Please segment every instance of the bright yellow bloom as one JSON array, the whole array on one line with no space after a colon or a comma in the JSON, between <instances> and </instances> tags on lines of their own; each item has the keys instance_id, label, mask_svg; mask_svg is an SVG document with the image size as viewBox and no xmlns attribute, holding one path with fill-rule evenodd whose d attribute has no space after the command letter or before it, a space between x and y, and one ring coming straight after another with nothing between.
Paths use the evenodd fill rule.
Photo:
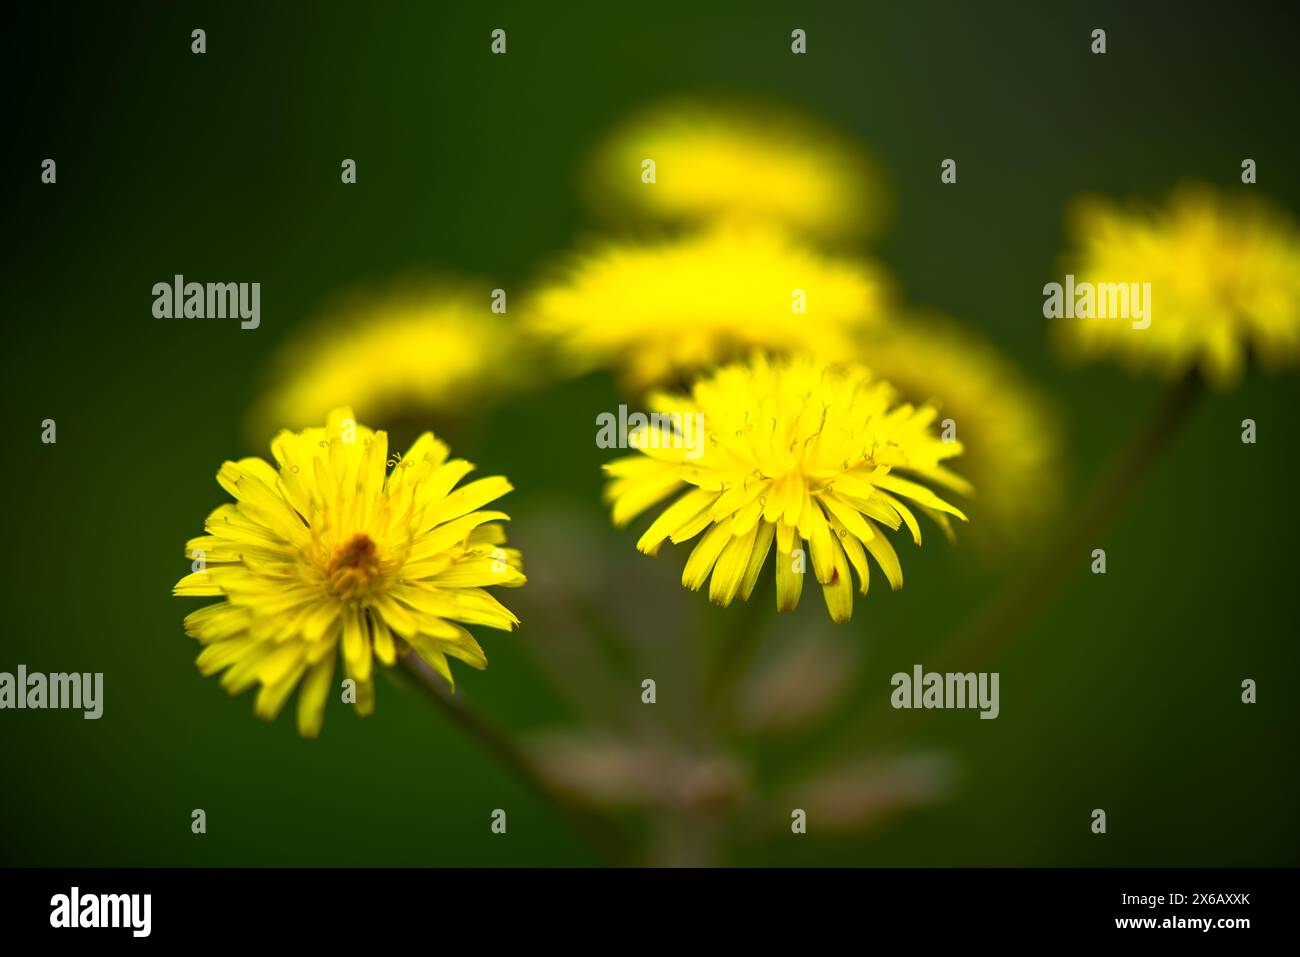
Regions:
<instances>
[{"instance_id":1,"label":"bright yellow bloom","mask_svg":"<svg viewBox=\"0 0 1300 957\"><path fill-rule=\"evenodd\" d=\"M963 445L962 472L981 493L970 505L974 533L986 543L1000 547L1023 541L1026 525L1043 520L1055 513L1063 495L1063 454L1060 425L1050 399L1026 378L1009 358L980 336L939 317L917 315L872 333L858 351L862 364L897 388L902 398L918 404L932 404Z\"/></svg>"},{"instance_id":2,"label":"bright yellow bloom","mask_svg":"<svg viewBox=\"0 0 1300 957\"><path fill-rule=\"evenodd\" d=\"M1138 328L1123 319L1060 319L1057 330L1069 352L1083 358L1112 354L1131 367L1174 377L1196 368L1217 386L1234 385L1251 354L1265 367L1293 363L1300 357L1300 236L1290 218L1260 201L1217 194L1207 187L1189 186L1177 191L1164 209L1124 208L1097 198L1081 200L1074 210L1071 233L1076 246L1063 263L1079 283L1151 283L1150 327Z\"/></svg>"},{"instance_id":3,"label":"bright yellow bloom","mask_svg":"<svg viewBox=\"0 0 1300 957\"><path fill-rule=\"evenodd\" d=\"M860 147L819 124L783 110L683 100L654 107L617 129L597 149L584 178L590 203L600 215L622 223L628 217L670 224L699 224L723 218L772 223L821 239L859 237L876 229L885 213L886 200L875 165ZM646 160L654 161L654 183L644 182Z\"/></svg>"},{"instance_id":4,"label":"bright yellow bloom","mask_svg":"<svg viewBox=\"0 0 1300 957\"><path fill-rule=\"evenodd\" d=\"M606 492L619 526L671 495L686 490L658 516L636 544L640 551L654 555L666 539L678 544L700 536L686 564L682 584L696 591L711 577L709 599L721 605L749 597L775 540L778 611L790 611L798 604L805 566L816 575L833 621L848 621L852 610L851 566L864 595L869 587L868 552L896 590L902 585L901 564L881 525L896 530L904 523L919 546L922 533L911 508L924 512L948 531L948 514L965 520L963 513L932 491L931 484L965 492L969 486L941 463L963 451L960 442L943 442L934 432L935 409L897 403L894 388L857 367L829 367L806 357L772 362L759 355L747 364L733 364L696 383L690 396L657 395L650 398L653 411L684 418L654 421L628 438L643 454L618 459L604 466L612 478ZM687 416L703 414L703 441L689 442ZM806 542L808 560L795 552Z\"/></svg>"},{"instance_id":5,"label":"bright yellow bloom","mask_svg":"<svg viewBox=\"0 0 1300 957\"><path fill-rule=\"evenodd\" d=\"M370 294L357 293L286 342L279 351L269 376L272 386L256 405L251 421L259 441L284 424L295 429L322 421L329 411L347 402L372 419L413 412L463 415L466 409L479 408L515 385L527 363L513 325L505 316L492 313L491 290L462 282L423 280Z\"/></svg>"},{"instance_id":6,"label":"bright yellow bloom","mask_svg":"<svg viewBox=\"0 0 1300 957\"><path fill-rule=\"evenodd\" d=\"M390 666L410 647L451 683L448 655L477 668L486 668L486 656L462 622L510 630L519 620L483 587L524 583L518 550L504 548L503 512L477 510L512 490L504 477L485 478L454 488L474 466L461 459L448 459L449 448L426 431L404 456L389 457L387 434L358 425L347 407L331 412L326 427L280 432L270 446L278 468L257 457L223 463L216 480L238 501L215 509L205 523L206 534L186 543L187 556L207 566L179 580L173 594L223 598L186 616L185 631L205 645L196 662L204 676L226 670L221 684L234 695L260 682L254 711L272 720L299 683L297 723L301 734L314 737L320 730L339 650L347 677L355 682L355 708L362 715L374 709L373 657Z\"/></svg>"},{"instance_id":7,"label":"bright yellow bloom","mask_svg":"<svg viewBox=\"0 0 1300 957\"><path fill-rule=\"evenodd\" d=\"M801 352L812 342L823 355L845 353L861 330L881 322L887 298L883 274L872 265L826 256L771 228L724 225L685 238L653 244L613 243L574 262L565 278L538 291L525 315L531 330L556 344L577 371L605 364L617 368L632 388L678 380L688 381L694 374L759 349L774 354Z\"/></svg>"}]
</instances>

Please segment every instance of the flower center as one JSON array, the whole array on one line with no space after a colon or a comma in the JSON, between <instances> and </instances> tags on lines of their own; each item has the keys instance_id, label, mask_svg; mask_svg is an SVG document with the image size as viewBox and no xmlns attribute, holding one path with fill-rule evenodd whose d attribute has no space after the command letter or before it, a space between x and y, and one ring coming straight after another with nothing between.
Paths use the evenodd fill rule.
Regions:
<instances>
[{"instance_id":1,"label":"flower center","mask_svg":"<svg viewBox=\"0 0 1300 957\"><path fill-rule=\"evenodd\" d=\"M345 599L357 598L369 591L380 575L380 564L375 543L364 533L358 533L335 551L325 570L332 589L338 597Z\"/></svg>"}]
</instances>

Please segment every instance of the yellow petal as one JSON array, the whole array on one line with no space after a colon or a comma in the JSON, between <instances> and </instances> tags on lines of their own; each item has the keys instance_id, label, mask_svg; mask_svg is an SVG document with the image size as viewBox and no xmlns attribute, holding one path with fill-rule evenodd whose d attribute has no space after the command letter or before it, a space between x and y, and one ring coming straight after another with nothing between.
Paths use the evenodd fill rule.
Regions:
<instances>
[{"instance_id":1,"label":"yellow petal","mask_svg":"<svg viewBox=\"0 0 1300 957\"><path fill-rule=\"evenodd\" d=\"M878 534L864 543L884 572L892 590L899 590L903 584L903 576L900 562L893 547L883 534Z\"/></svg>"},{"instance_id":2,"label":"yellow petal","mask_svg":"<svg viewBox=\"0 0 1300 957\"><path fill-rule=\"evenodd\" d=\"M396 649L392 633L380 615L371 613L370 620L373 636L373 649L375 654L384 665L391 666L396 662Z\"/></svg>"},{"instance_id":3,"label":"yellow petal","mask_svg":"<svg viewBox=\"0 0 1300 957\"><path fill-rule=\"evenodd\" d=\"M776 561L777 609L781 612L793 611L798 605L805 572L794 571L794 561L791 550L781 550L778 538L778 549ZM806 568L806 557L803 562Z\"/></svg>"},{"instance_id":4,"label":"yellow petal","mask_svg":"<svg viewBox=\"0 0 1300 957\"><path fill-rule=\"evenodd\" d=\"M750 559L740 591L741 598L749 600L770 550L775 534L775 524L763 520L757 527L756 539L750 555Z\"/></svg>"},{"instance_id":5,"label":"yellow petal","mask_svg":"<svg viewBox=\"0 0 1300 957\"><path fill-rule=\"evenodd\" d=\"M361 610L353 605L344 610L343 616L342 649L346 673L360 684L371 680L372 668L372 659L369 639L365 630L365 623Z\"/></svg>"},{"instance_id":6,"label":"yellow petal","mask_svg":"<svg viewBox=\"0 0 1300 957\"><path fill-rule=\"evenodd\" d=\"M270 721L277 716L306 669L306 663L300 661L291 671L274 684L263 684L255 700L254 710L258 717Z\"/></svg>"},{"instance_id":7,"label":"yellow petal","mask_svg":"<svg viewBox=\"0 0 1300 957\"><path fill-rule=\"evenodd\" d=\"M692 551L683 571L682 582L684 586L693 590L698 590L702 587L719 555L732 537L727 523L712 526Z\"/></svg>"},{"instance_id":8,"label":"yellow petal","mask_svg":"<svg viewBox=\"0 0 1300 957\"><path fill-rule=\"evenodd\" d=\"M314 738L319 734L323 721L325 705L332 681L334 669L334 655L327 655L312 666L307 672L299 692L297 707L297 721L299 733L305 737Z\"/></svg>"},{"instance_id":9,"label":"yellow petal","mask_svg":"<svg viewBox=\"0 0 1300 957\"><path fill-rule=\"evenodd\" d=\"M838 624L846 623L851 618L853 602L853 593L849 567L844 550L836 537L831 538L831 549L833 557L834 571L830 582L823 584L822 589L827 608L833 621Z\"/></svg>"},{"instance_id":10,"label":"yellow petal","mask_svg":"<svg viewBox=\"0 0 1300 957\"><path fill-rule=\"evenodd\" d=\"M718 497L717 493L699 489L692 489L681 496L659 515L638 541L636 547L643 553L652 555L656 553L663 541L683 525L698 517L704 517L706 521L712 504Z\"/></svg>"},{"instance_id":11,"label":"yellow petal","mask_svg":"<svg viewBox=\"0 0 1300 957\"><path fill-rule=\"evenodd\" d=\"M730 604L742 584L754 547L757 531L756 526L750 528L747 533L730 539L721 553L714 568L710 584L710 600L724 607Z\"/></svg>"}]
</instances>

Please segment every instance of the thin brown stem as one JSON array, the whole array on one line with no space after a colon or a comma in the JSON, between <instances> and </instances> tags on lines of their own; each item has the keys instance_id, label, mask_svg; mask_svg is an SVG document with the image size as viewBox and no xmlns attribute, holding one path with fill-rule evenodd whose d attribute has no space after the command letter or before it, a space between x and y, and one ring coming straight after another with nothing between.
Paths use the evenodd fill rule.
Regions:
<instances>
[{"instance_id":1,"label":"thin brown stem","mask_svg":"<svg viewBox=\"0 0 1300 957\"><path fill-rule=\"evenodd\" d=\"M593 851L606 863L623 864L632 861L632 847L625 834L612 822L588 808L577 804L556 787L508 731L500 727L453 692L436 672L413 651L401 658L401 663L428 699L458 726L476 740L517 779L566 820L588 843Z\"/></svg>"}]
</instances>

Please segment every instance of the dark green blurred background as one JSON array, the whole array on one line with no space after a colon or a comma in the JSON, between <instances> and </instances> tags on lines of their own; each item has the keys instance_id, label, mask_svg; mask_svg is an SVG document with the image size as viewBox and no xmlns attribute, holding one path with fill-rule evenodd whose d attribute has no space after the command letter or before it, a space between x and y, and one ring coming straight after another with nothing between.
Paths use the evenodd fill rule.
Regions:
<instances>
[{"instance_id":1,"label":"dark green blurred background","mask_svg":"<svg viewBox=\"0 0 1300 957\"><path fill-rule=\"evenodd\" d=\"M1062 370L1046 343L1040 296L1062 246L1062 206L1080 190L1157 197L1188 176L1238 191L1241 159L1259 162L1259 193L1299 211L1293 7L1105 4L707 4L658 0L650 4L149 4L132 9L27 4L5 12L7 255L3 362L3 593L0 670L105 672L105 717L58 712L0 712L1 863L43 865L280 864L582 864L593 860L563 825L417 696L380 681L376 715L363 721L332 701L320 741L300 741L288 713L269 726L196 671L180 618L198 603L171 598L170 585L189 569L181 547L224 496L213 479L221 460L251 454L242 425L272 348L340 289L425 266L481 276L512 290L594 225L577 202L574 175L594 137L633 108L669 94L713 91L772 95L865 140L887 170L898 201L894 223L874 248L910 299L979 326L1061 400L1068 430L1073 499L1159 398L1161 386L1102 366ZM1294 485L1300 378L1257 379L1209 401L1107 537L1108 576L1077 575L1062 599L1001 659L1001 717L992 723L958 711L932 717L916 740L953 753L963 771L954 798L857 840L782 837L729 856L729 863L1233 865L1297 863L1297 626ZM453 430L457 453L513 480L514 536L534 570L549 556L526 528L567 509L603 524L594 416L619 402L611 381L595 375ZM866 646L860 697L886 696L889 674L919 661L1001 578L933 538L904 556L909 585L897 595L874 589L846 628ZM569 713L527 653L528 622L515 635L483 634L490 670L458 670L467 698L517 732L553 725ZM153 319L151 285L180 272L197 279L262 282L262 326ZM597 546L634 562L635 533L604 529ZM698 624L713 629L729 615L687 595ZM488 814L509 809L509 837L489 834ZM508 30L508 56L488 55L489 31ZM959 185L940 186L939 161L958 159ZM359 185L339 185L342 158L358 160ZM1108 29L1108 54L1087 52L1092 27ZM1108 810L1108 835L1089 833L1091 808ZM809 54L789 54L791 28L807 30ZM1259 704L1239 703L1242 678L1259 681ZM38 182L43 158L58 160L58 186ZM1259 444L1241 445L1239 421L1259 422ZM208 834L190 834L190 810L207 810ZM58 445L38 441L45 417L58 420ZM207 30L207 55L189 53L193 28ZM685 554L668 550L657 560L675 574Z\"/></svg>"}]
</instances>

